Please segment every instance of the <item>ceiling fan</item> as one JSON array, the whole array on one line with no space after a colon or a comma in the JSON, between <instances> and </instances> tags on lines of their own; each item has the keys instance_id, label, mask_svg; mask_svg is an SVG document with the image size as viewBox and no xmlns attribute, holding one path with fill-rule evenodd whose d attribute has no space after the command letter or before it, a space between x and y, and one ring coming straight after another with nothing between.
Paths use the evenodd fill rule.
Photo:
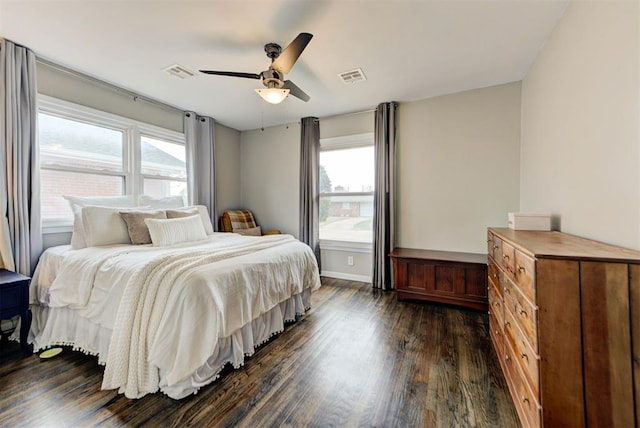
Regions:
<instances>
[{"instance_id":1,"label":"ceiling fan","mask_svg":"<svg viewBox=\"0 0 640 428\"><path fill-rule=\"evenodd\" d=\"M200 70L201 73L255 79L261 79L266 89L256 89L256 92L266 101L273 104L277 104L283 101L289 93L303 101L307 102L310 98L305 92L289 80L284 80L284 75L290 71L299 57L310 41L313 35L309 33L301 33L283 50L277 43L268 43L264 46L264 50L267 56L271 59L271 63L268 69L258 74L241 72L218 71L208 70Z\"/></svg>"}]
</instances>

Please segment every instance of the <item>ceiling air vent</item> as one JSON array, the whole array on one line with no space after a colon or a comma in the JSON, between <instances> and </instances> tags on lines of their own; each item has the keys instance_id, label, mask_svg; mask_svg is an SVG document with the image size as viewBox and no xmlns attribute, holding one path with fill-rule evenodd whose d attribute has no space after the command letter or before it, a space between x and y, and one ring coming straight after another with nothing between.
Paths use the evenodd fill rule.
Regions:
<instances>
[{"instance_id":1,"label":"ceiling air vent","mask_svg":"<svg viewBox=\"0 0 640 428\"><path fill-rule=\"evenodd\" d=\"M340 73L338 75L343 82L343 83L348 84L366 80L366 78L361 68L356 69Z\"/></svg>"},{"instance_id":2,"label":"ceiling air vent","mask_svg":"<svg viewBox=\"0 0 640 428\"><path fill-rule=\"evenodd\" d=\"M197 74L178 64L174 64L162 70L173 76L182 79L186 79L192 77Z\"/></svg>"}]
</instances>

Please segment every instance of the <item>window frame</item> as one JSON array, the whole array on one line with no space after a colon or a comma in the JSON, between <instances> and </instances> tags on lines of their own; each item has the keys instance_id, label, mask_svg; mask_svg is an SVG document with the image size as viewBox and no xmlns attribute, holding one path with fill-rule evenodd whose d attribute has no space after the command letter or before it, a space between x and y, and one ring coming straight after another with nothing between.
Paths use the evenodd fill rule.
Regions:
<instances>
[{"instance_id":1,"label":"window frame","mask_svg":"<svg viewBox=\"0 0 640 428\"><path fill-rule=\"evenodd\" d=\"M174 181L188 182L188 176L183 179L158 175L142 174L141 137L145 136L184 146L186 151L186 138L184 133L171 130L96 109L63 100L42 94L38 94L37 101L37 112L90 125L121 131L123 135L122 171L99 170L88 168L54 165L38 165L39 170L46 170L85 173L106 176L123 177L123 195L133 195L136 199L143 194L144 178L167 179ZM43 219L42 224L43 233L50 233L71 232L73 222L72 218Z\"/></svg>"},{"instance_id":2,"label":"window frame","mask_svg":"<svg viewBox=\"0 0 640 428\"><path fill-rule=\"evenodd\" d=\"M374 132L355 134L320 139L320 152L351 149L374 146ZM319 243L321 250L330 250L369 253L373 251L373 235L372 242L364 242L344 240L336 240L320 239ZM320 192L318 196L318 203L323 197L342 196L374 196L375 189L369 192Z\"/></svg>"}]
</instances>

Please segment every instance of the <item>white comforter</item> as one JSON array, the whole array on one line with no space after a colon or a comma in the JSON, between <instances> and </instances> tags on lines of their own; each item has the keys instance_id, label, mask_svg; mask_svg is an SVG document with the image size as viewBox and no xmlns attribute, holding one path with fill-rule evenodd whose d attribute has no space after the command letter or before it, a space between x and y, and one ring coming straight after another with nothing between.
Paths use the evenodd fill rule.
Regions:
<instances>
[{"instance_id":1,"label":"white comforter","mask_svg":"<svg viewBox=\"0 0 640 428\"><path fill-rule=\"evenodd\" d=\"M117 388L128 397L136 398L158 390L160 371L166 384L178 383L189 377L211 354L219 339L228 337L245 325L292 296L308 288L314 289L320 286L317 264L310 248L288 235L250 237L231 234L215 234L206 240L192 245L179 245L162 249L149 246L117 246L85 249L66 253L63 264L52 256L54 268L43 266L33 277L37 287L32 289L32 300L53 308L63 307L76 309L93 322L113 330L106 363L103 389Z\"/></svg>"}]
</instances>

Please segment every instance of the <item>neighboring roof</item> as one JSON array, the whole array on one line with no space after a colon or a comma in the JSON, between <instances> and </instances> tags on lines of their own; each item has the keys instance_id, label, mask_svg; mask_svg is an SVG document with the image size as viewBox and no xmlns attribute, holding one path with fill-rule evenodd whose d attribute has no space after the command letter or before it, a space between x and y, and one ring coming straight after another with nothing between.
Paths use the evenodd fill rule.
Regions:
<instances>
[{"instance_id":1,"label":"neighboring roof","mask_svg":"<svg viewBox=\"0 0 640 428\"><path fill-rule=\"evenodd\" d=\"M339 196L331 196L331 202L335 203L348 202L372 203L373 203L373 195L341 195Z\"/></svg>"}]
</instances>

